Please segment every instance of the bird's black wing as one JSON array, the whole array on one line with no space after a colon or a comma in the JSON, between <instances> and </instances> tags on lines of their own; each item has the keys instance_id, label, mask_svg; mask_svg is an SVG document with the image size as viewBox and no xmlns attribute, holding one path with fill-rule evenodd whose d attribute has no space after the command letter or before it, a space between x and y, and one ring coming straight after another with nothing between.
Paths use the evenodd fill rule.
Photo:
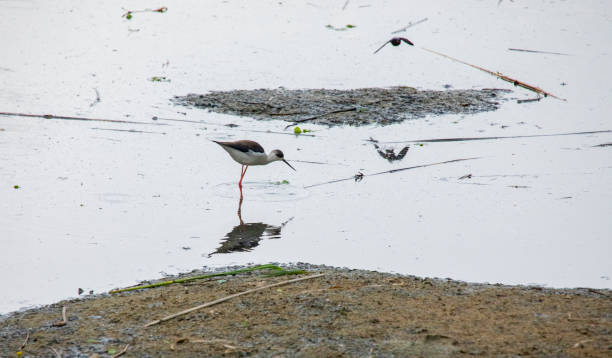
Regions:
<instances>
[{"instance_id":1,"label":"bird's black wing","mask_svg":"<svg viewBox=\"0 0 612 358\"><path fill-rule=\"evenodd\" d=\"M408 44L409 45L414 46L414 43L413 43L409 40L405 38L401 37L399 39L404 42Z\"/></svg>"},{"instance_id":2,"label":"bird's black wing","mask_svg":"<svg viewBox=\"0 0 612 358\"><path fill-rule=\"evenodd\" d=\"M374 50L374 54L376 54L378 52L392 40L390 40L386 42L382 45L375 51Z\"/></svg>"},{"instance_id":3,"label":"bird's black wing","mask_svg":"<svg viewBox=\"0 0 612 358\"><path fill-rule=\"evenodd\" d=\"M248 140L238 140L240 141L228 142L224 142L214 141L215 143L235 149L240 151L246 153L250 150L254 152L261 153L265 153L264 149L261 145L256 142Z\"/></svg>"}]
</instances>

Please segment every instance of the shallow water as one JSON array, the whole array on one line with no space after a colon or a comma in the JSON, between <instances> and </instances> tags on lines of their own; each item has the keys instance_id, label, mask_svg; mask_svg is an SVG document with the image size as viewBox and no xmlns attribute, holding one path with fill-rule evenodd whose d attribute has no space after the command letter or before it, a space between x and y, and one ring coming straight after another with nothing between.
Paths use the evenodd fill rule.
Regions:
<instances>
[{"instance_id":1,"label":"shallow water","mask_svg":"<svg viewBox=\"0 0 612 358\"><path fill-rule=\"evenodd\" d=\"M131 21L121 18L123 2L33 1L0 1L3 54L0 64L0 111L49 114L137 121L145 124L72 121L0 116L0 270L4 288L0 294L0 313L77 295L78 288L98 292L204 266L297 261L477 281L569 287L579 286L612 288L612 243L612 151L595 145L612 142L611 133L418 144L418 139L509 136L609 130L611 84L609 38L612 28L612 5L605 1L577 2L442 1L428 4L393 1L380 4L352 0L343 12L343 2L311 1L307 3L168 1L168 13L136 13ZM522 104L506 101L498 111L473 115L430 117L382 127L324 127L305 125L315 136L282 135L285 121L263 122L172 105L171 96L218 90L265 88L350 88L404 85L427 89L512 87L481 72L420 50L420 45L534 84L569 101L547 100ZM243 138L259 141L267 150L281 148L287 159L327 163L291 162L297 173L282 163L248 169L241 221L281 229L279 235L263 236L250 250L213 254L240 223L238 180L240 166L209 139L230 140ZM355 175L468 157L476 159L311 187L306 186ZM371 53L396 30L425 16L429 20L400 34L417 43L417 48L388 46L376 55ZM404 160L392 163L380 157L369 141L370 136L400 151L403 141L413 141ZM508 51L508 47L570 53L566 56ZM516 88L510 98L534 98L534 94ZM329 30L327 24L337 27L353 24L357 27L344 31ZM149 2L135 1L132 10L151 6ZM171 82L150 82L153 76L166 76Z\"/></svg>"}]
</instances>

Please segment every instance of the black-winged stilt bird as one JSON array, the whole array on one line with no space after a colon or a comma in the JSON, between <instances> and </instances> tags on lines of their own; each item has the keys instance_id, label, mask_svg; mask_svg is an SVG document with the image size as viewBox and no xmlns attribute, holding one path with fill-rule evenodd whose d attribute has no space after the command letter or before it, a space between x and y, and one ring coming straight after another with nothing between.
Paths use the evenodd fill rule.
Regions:
<instances>
[{"instance_id":1,"label":"black-winged stilt bird","mask_svg":"<svg viewBox=\"0 0 612 358\"><path fill-rule=\"evenodd\" d=\"M282 161L294 170L296 170L284 159L284 155L282 151L277 149L273 150L268 154L266 154L262 146L257 142L249 140L240 140L231 142L212 141L218 144L238 163L242 164L241 175L238 185L240 189L241 199L242 197L242 181L249 165L265 165L275 161Z\"/></svg>"}]
</instances>

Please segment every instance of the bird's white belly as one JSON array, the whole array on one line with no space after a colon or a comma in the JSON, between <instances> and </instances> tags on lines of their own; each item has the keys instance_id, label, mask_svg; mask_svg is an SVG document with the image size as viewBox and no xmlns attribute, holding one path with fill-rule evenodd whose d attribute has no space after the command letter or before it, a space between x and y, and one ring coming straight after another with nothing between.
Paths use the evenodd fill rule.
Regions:
<instances>
[{"instance_id":1,"label":"bird's white belly","mask_svg":"<svg viewBox=\"0 0 612 358\"><path fill-rule=\"evenodd\" d=\"M267 155L264 153L259 153L250 151L246 153L236 150L232 148L226 148L224 147L233 159L239 163L245 165L262 165L267 164Z\"/></svg>"}]
</instances>

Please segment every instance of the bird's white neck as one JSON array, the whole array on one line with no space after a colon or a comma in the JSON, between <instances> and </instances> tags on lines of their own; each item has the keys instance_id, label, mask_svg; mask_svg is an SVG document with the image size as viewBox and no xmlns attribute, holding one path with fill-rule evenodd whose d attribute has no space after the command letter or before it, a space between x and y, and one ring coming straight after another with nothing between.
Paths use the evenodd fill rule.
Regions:
<instances>
[{"instance_id":1,"label":"bird's white neck","mask_svg":"<svg viewBox=\"0 0 612 358\"><path fill-rule=\"evenodd\" d=\"M268 155L267 153L266 160L266 164L270 163L274 161L278 160L278 157L277 157L271 153L269 153Z\"/></svg>"}]
</instances>

